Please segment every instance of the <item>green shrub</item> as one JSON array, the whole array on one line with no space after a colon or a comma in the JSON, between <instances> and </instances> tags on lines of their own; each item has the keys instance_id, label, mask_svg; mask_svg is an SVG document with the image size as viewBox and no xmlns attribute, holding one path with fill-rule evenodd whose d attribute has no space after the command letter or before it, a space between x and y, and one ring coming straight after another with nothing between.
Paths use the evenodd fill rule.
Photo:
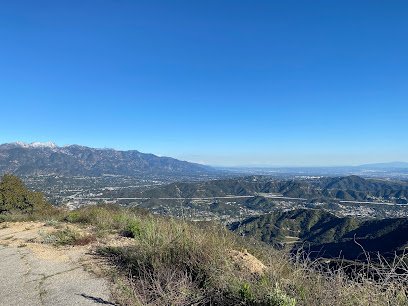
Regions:
<instances>
[{"instance_id":1,"label":"green shrub","mask_svg":"<svg viewBox=\"0 0 408 306\"><path fill-rule=\"evenodd\" d=\"M277 283L275 289L271 292L267 299L268 301L268 305L273 306L295 306L296 304L296 299L290 297L281 289L280 288L278 284Z\"/></svg>"},{"instance_id":2,"label":"green shrub","mask_svg":"<svg viewBox=\"0 0 408 306\"><path fill-rule=\"evenodd\" d=\"M129 223L148 214L145 211L131 208L125 208L115 205L99 204L101 205L94 205L80 208L72 211L66 212L62 219L64 221L72 223L77 223L93 225L100 230L115 230L124 231Z\"/></svg>"},{"instance_id":3,"label":"green shrub","mask_svg":"<svg viewBox=\"0 0 408 306\"><path fill-rule=\"evenodd\" d=\"M83 221L84 220L81 214L77 211L71 211L67 213L64 219L64 221L66 221L72 223L78 223Z\"/></svg>"},{"instance_id":4,"label":"green shrub","mask_svg":"<svg viewBox=\"0 0 408 306\"><path fill-rule=\"evenodd\" d=\"M141 236L142 232L141 225L140 221L136 220L128 220L125 228L122 232L122 235L127 237L136 238Z\"/></svg>"},{"instance_id":5,"label":"green shrub","mask_svg":"<svg viewBox=\"0 0 408 306\"><path fill-rule=\"evenodd\" d=\"M53 214L55 210L51 204L47 203L42 193L30 191L26 187L21 179L11 174L5 174L0 181L0 214L25 215L30 215L39 218L48 215Z\"/></svg>"},{"instance_id":6,"label":"green shrub","mask_svg":"<svg viewBox=\"0 0 408 306\"><path fill-rule=\"evenodd\" d=\"M242 300L246 302L252 302L253 300L253 295L250 284L246 283L243 283L240 290L239 289L239 293L240 295Z\"/></svg>"}]
</instances>

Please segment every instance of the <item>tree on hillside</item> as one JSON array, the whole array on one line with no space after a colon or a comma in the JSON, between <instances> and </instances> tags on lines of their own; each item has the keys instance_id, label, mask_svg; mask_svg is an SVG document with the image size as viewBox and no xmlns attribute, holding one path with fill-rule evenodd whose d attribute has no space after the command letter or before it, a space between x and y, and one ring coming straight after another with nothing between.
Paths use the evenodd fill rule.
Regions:
<instances>
[{"instance_id":1,"label":"tree on hillside","mask_svg":"<svg viewBox=\"0 0 408 306\"><path fill-rule=\"evenodd\" d=\"M46 209L51 206L46 202L42 193L36 192L31 191L27 189L22 180L16 176L10 174L6 174L1 178L0 185L0 214L15 213L33 213L38 211L42 211Z\"/></svg>"}]
</instances>

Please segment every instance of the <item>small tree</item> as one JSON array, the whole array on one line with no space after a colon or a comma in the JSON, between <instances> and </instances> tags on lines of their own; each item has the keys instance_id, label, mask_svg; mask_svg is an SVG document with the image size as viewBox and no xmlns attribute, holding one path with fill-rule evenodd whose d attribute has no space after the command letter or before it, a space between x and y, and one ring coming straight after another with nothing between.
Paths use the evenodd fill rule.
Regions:
<instances>
[{"instance_id":1,"label":"small tree","mask_svg":"<svg viewBox=\"0 0 408 306\"><path fill-rule=\"evenodd\" d=\"M45 200L43 195L41 193L28 190L21 179L14 175L9 174L5 174L1 179L0 184L0 213L26 213L30 214L35 212L44 211L50 206Z\"/></svg>"}]
</instances>

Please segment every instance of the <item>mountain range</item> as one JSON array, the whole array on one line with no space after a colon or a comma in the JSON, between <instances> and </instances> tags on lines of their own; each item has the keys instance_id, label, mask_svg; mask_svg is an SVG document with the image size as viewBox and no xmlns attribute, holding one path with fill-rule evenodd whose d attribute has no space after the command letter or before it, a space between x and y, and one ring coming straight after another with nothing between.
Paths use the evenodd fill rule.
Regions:
<instances>
[{"instance_id":1,"label":"mountain range","mask_svg":"<svg viewBox=\"0 0 408 306\"><path fill-rule=\"evenodd\" d=\"M208 166L182 161L168 157L161 157L151 154L146 154L135 150L125 151L120 151L112 149L100 149L77 145L72 145L60 147L53 143L40 143L36 142L28 144L20 142L10 143L0 145L0 174L7 173L11 173L19 175L49 175L86 176L118 175L129 176L187 176L185 175L203 176L211 174L217 171Z\"/></svg>"},{"instance_id":2,"label":"mountain range","mask_svg":"<svg viewBox=\"0 0 408 306\"><path fill-rule=\"evenodd\" d=\"M375 176L376 172L384 173L388 171L397 175L408 172L408 162L399 162L372 164L350 167L346 167L272 168L268 169L254 168L220 168L216 169L209 166L183 161L168 157L161 157L151 154L142 153L136 150L123 151L111 149L94 148L78 145L59 146L52 142L35 142L31 143L15 142L13 143L0 144L0 174L8 172L20 175L39 175L91 176L112 175L137 176L149 175L156 176L202 176L219 174L228 172L232 175L255 174L281 175L285 174L324 175L339 175L343 176L355 173L359 175L370 175Z\"/></svg>"}]
</instances>

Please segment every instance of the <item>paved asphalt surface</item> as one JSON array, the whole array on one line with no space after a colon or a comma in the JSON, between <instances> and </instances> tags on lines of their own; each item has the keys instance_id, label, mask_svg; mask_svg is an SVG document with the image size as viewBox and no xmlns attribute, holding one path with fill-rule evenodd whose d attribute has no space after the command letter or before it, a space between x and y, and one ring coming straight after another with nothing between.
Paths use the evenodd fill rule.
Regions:
<instances>
[{"instance_id":1,"label":"paved asphalt surface","mask_svg":"<svg viewBox=\"0 0 408 306\"><path fill-rule=\"evenodd\" d=\"M40 306L91 305L115 305L110 302L108 285L106 281L97 277L90 273L85 271L79 263L71 262L59 262L39 257L28 248L11 246L0 246L0 306Z\"/></svg>"}]
</instances>

